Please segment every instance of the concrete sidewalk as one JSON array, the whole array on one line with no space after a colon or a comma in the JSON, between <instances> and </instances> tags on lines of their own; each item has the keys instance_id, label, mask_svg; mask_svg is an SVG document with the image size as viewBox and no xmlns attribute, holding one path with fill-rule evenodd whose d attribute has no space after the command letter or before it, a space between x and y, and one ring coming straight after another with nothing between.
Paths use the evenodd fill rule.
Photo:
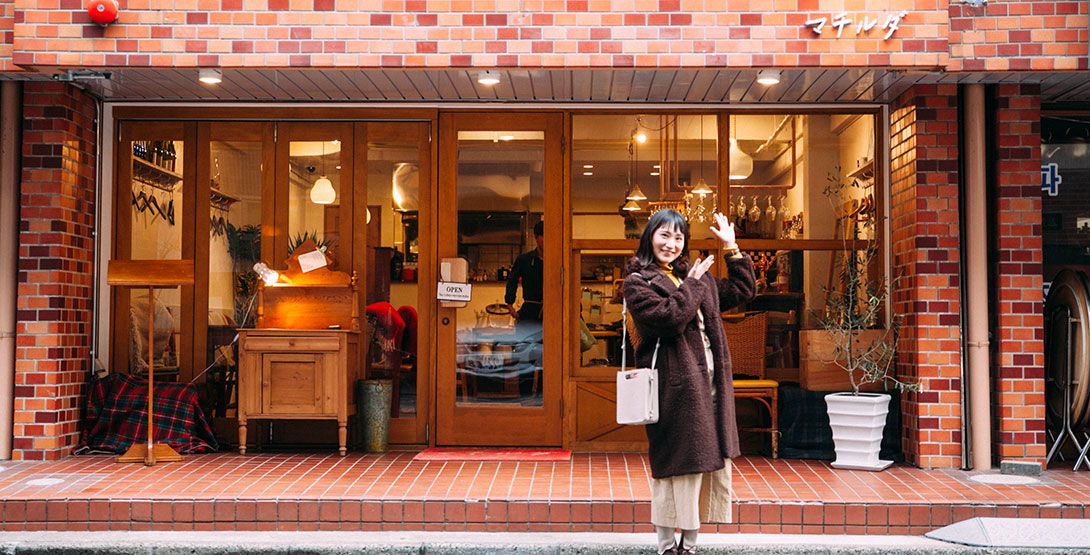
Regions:
<instances>
[{"instance_id":1,"label":"concrete sidewalk","mask_svg":"<svg viewBox=\"0 0 1090 555\"><path fill-rule=\"evenodd\" d=\"M608 533L483 533L461 532L153 532L65 532L44 531L40 532L0 532L0 554L7 555L99 555L212 555L265 553L303 555L390 554L441 555L556 554L654 555L654 535L645 533L622 534ZM949 554L1002 554L1087 553L1081 549L978 548L952 544L915 536L775 535L736 534L702 534L699 553L704 554L890 554L913 555L932 553Z\"/></svg>"}]
</instances>

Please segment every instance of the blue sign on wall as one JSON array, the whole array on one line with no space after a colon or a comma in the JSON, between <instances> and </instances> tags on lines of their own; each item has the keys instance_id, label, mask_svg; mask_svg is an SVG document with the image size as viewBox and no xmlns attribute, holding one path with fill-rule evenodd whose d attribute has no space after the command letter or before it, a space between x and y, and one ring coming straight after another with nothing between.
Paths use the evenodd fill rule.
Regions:
<instances>
[{"instance_id":1,"label":"blue sign on wall","mask_svg":"<svg viewBox=\"0 0 1090 555\"><path fill-rule=\"evenodd\" d=\"M1058 165L1055 163L1050 163L1041 166L1041 176L1042 178L1041 187L1043 191L1047 191L1049 196L1057 196L1059 192L1059 186L1062 180L1058 170Z\"/></svg>"}]
</instances>

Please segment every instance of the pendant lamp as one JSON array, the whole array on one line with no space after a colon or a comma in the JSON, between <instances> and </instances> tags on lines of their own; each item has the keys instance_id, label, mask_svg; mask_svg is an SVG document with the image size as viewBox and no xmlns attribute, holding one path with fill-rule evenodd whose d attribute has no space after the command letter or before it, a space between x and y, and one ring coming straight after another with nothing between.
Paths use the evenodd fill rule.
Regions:
<instances>
[{"instance_id":1,"label":"pendant lamp","mask_svg":"<svg viewBox=\"0 0 1090 555\"><path fill-rule=\"evenodd\" d=\"M331 204L336 200L336 193L331 182L325 175L324 171L325 141L322 141L322 160L323 174L314 183L310 192L310 198L313 203L322 205Z\"/></svg>"},{"instance_id":2,"label":"pendant lamp","mask_svg":"<svg viewBox=\"0 0 1090 555\"><path fill-rule=\"evenodd\" d=\"M753 168L753 163L752 158L738 147L737 139L733 137L729 139L729 178L732 180L740 180L748 178L752 174ZM732 123L731 128L731 133L735 134L734 126Z\"/></svg>"}]
</instances>

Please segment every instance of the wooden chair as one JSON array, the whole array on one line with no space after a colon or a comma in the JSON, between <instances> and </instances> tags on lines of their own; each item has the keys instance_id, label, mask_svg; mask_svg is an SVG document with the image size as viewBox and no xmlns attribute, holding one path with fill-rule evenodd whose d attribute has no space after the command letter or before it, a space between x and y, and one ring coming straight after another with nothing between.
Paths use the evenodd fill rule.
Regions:
<instances>
[{"instance_id":1,"label":"wooden chair","mask_svg":"<svg viewBox=\"0 0 1090 555\"><path fill-rule=\"evenodd\" d=\"M750 312L740 315L729 314L723 316L723 324L731 357L733 373L747 376L746 378L733 380L735 398L748 398L757 400L767 408L770 418L770 427L749 427L740 429L751 431L770 433L773 459L778 457L778 381L765 379L766 339L768 324L768 316L766 312Z\"/></svg>"}]
</instances>

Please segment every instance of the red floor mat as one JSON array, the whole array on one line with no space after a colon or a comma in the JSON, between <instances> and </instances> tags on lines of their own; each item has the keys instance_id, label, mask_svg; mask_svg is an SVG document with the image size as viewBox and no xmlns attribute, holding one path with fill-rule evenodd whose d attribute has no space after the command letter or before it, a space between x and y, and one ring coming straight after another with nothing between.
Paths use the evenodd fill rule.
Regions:
<instances>
[{"instance_id":1,"label":"red floor mat","mask_svg":"<svg viewBox=\"0 0 1090 555\"><path fill-rule=\"evenodd\" d=\"M528 449L506 448L430 448L417 453L412 459L418 461L534 461L538 462L547 461L568 461L571 457L571 451L566 449Z\"/></svg>"}]
</instances>

